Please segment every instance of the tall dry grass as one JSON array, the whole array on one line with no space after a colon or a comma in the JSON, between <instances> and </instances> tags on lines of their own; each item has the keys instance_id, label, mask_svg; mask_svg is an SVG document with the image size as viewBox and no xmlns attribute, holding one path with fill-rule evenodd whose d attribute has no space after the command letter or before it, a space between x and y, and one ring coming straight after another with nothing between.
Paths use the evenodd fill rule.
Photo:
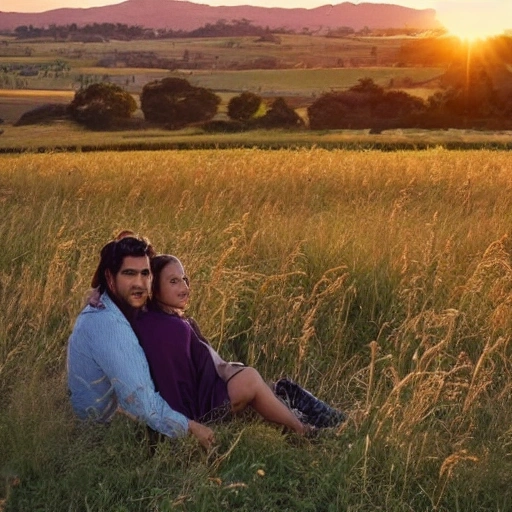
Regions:
<instances>
[{"instance_id":1,"label":"tall dry grass","mask_svg":"<svg viewBox=\"0 0 512 512\"><path fill-rule=\"evenodd\" d=\"M256 150L25 155L0 157L0 202L2 250L0 254L0 461L6 489L0 495L13 510L56 507L53 495L59 496L62 510L150 510L170 510L172 506L188 510L263 509L324 510L506 510L512 441L510 398L512 379L510 358L512 266L511 259L512 174L508 152L451 152L443 150L392 153L307 150L271 152ZM337 433L320 439L316 445L286 446L274 430L242 423L221 428L222 451L205 459L187 442L174 446L171 462L165 449L148 461L134 434L134 426L119 419L108 433L77 429L65 394L65 344L81 306L102 245L120 228L132 228L149 237L158 250L179 255L191 276L194 296L191 312L223 356L255 365L268 380L286 374L300 381L321 397L349 411L352 419ZM263 460L268 479L253 477Z\"/></svg>"}]
</instances>

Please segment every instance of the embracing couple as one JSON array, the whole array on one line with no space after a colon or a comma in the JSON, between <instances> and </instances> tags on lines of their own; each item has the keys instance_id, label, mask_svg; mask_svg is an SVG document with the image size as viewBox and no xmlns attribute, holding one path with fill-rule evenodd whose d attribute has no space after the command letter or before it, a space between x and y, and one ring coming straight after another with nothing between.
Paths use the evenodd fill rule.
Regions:
<instances>
[{"instance_id":1,"label":"embracing couple","mask_svg":"<svg viewBox=\"0 0 512 512\"><path fill-rule=\"evenodd\" d=\"M214 431L208 426L227 415L241 411L250 406L266 420L279 424L300 435L305 435L320 428L337 426L346 419L345 414L332 408L292 381L283 378L270 388L254 368L224 361L202 335L196 323L184 313L189 300L189 281L181 262L173 255L157 255L147 239L127 230L102 247L98 266L92 280L93 292L86 306L79 315L69 340L67 359L68 383L74 412L82 419L92 418L100 422L109 422L116 411L120 411L145 424L155 431L171 438L191 434L208 450L215 441Z\"/></svg>"}]
</instances>

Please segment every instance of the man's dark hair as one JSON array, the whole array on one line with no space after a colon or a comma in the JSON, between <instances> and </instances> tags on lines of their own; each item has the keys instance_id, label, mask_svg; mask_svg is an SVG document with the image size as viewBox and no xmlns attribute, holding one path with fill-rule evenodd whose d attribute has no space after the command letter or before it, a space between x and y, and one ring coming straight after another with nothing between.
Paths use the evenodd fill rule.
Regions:
<instances>
[{"instance_id":1,"label":"man's dark hair","mask_svg":"<svg viewBox=\"0 0 512 512\"><path fill-rule=\"evenodd\" d=\"M91 285L94 289L98 287L101 294L107 289L107 284L106 271L108 270L115 277L120 270L125 257L129 256L134 257L141 257L148 256L150 259L154 254L154 249L146 238L137 236L125 236L114 240L108 243L101 249L100 256L100 261L92 280Z\"/></svg>"}]
</instances>

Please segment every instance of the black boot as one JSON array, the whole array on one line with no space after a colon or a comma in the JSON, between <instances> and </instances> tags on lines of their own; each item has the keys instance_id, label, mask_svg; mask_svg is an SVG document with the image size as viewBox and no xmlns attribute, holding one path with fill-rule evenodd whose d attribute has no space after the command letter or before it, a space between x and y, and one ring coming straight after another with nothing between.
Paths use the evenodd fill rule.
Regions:
<instances>
[{"instance_id":1,"label":"black boot","mask_svg":"<svg viewBox=\"0 0 512 512\"><path fill-rule=\"evenodd\" d=\"M301 421L319 428L335 427L346 421L347 417L344 413L331 407L291 380L284 378L278 381L274 386L274 393L286 402L291 409L300 412L298 416Z\"/></svg>"}]
</instances>

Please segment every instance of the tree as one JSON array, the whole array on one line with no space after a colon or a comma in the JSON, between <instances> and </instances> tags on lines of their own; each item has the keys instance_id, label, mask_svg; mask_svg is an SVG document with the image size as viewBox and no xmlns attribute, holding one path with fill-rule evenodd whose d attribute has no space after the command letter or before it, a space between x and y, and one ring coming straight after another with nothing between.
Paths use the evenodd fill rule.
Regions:
<instances>
[{"instance_id":1,"label":"tree","mask_svg":"<svg viewBox=\"0 0 512 512\"><path fill-rule=\"evenodd\" d=\"M69 106L70 115L79 123L93 129L103 129L112 127L119 122L130 118L137 108L136 102L131 95L119 86L111 83L95 83L77 92Z\"/></svg>"},{"instance_id":2,"label":"tree","mask_svg":"<svg viewBox=\"0 0 512 512\"><path fill-rule=\"evenodd\" d=\"M372 113L374 117L383 118L392 118L405 117L424 113L426 109L426 104L421 98L410 95L403 91L389 91L384 94L381 102L375 105Z\"/></svg>"},{"instance_id":3,"label":"tree","mask_svg":"<svg viewBox=\"0 0 512 512\"><path fill-rule=\"evenodd\" d=\"M265 128L299 128L304 126L304 122L300 116L290 107L288 106L286 102L282 97L278 97L274 101L265 115L258 120L258 125L259 125Z\"/></svg>"},{"instance_id":4,"label":"tree","mask_svg":"<svg viewBox=\"0 0 512 512\"><path fill-rule=\"evenodd\" d=\"M375 83L372 78L366 77L359 79L357 84L349 88L349 91L378 97L384 95L384 89Z\"/></svg>"},{"instance_id":5,"label":"tree","mask_svg":"<svg viewBox=\"0 0 512 512\"><path fill-rule=\"evenodd\" d=\"M258 111L262 100L260 96L250 92L244 92L230 99L228 103L228 115L231 119L241 121L248 121Z\"/></svg>"},{"instance_id":6,"label":"tree","mask_svg":"<svg viewBox=\"0 0 512 512\"><path fill-rule=\"evenodd\" d=\"M348 114L349 110L346 101L344 101L346 93L326 93L321 96L307 108L310 128L314 130L323 129L336 129L344 127L345 118Z\"/></svg>"},{"instance_id":7,"label":"tree","mask_svg":"<svg viewBox=\"0 0 512 512\"><path fill-rule=\"evenodd\" d=\"M402 91L391 91L385 92L383 88L377 85L369 78L360 79L358 83L347 91L328 93L323 95L308 107L308 115L311 129L344 129L351 128L356 129L380 127L406 127L414 120L417 124L417 117L425 112L426 106L422 99L412 96Z\"/></svg>"},{"instance_id":8,"label":"tree","mask_svg":"<svg viewBox=\"0 0 512 512\"><path fill-rule=\"evenodd\" d=\"M147 121L162 124L171 129L177 129L192 123L206 121L212 118L216 113L221 99L210 90L205 88L192 86L187 80L178 78L166 78L148 83L144 86L141 95L141 108Z\"/></svg>"}]
</instances>

